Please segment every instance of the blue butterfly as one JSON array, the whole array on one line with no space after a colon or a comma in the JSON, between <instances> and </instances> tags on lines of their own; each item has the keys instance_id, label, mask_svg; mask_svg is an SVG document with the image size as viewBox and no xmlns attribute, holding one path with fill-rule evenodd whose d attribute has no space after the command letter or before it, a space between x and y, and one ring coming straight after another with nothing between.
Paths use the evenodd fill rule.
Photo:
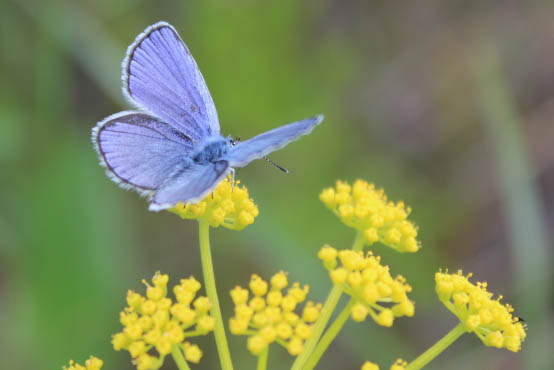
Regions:
<instances>
[{"instance_id":1,"label":"blue butterfly","mask_svg":"<svg viewBox=\"0 0 554 370\"><path fill-rule=\"evenodd\" d=\"M129 47L122 65L123 93L141 111L123 111L110 116L101 121L92 129L92 140L102 165L110 178L124 188L133 189L149 199L149 210L157 211L173 207L177 202L194 203L200 201L216 187L218 183L237 167L243 167L254 160L262 158L304 135L308 134L324 119L321 115L282 126L242 142L221 136L217 112L204 80L189 50L174 28L165 22L160 22L146 28Z\"/></svg>"}]
</instances>

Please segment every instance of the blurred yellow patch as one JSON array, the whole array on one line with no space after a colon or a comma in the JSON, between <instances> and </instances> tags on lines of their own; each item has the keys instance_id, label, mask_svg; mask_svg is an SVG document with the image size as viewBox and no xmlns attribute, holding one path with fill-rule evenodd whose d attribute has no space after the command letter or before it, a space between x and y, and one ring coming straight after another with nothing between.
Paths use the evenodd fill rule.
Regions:
<instances>
[{"instance_id":1,"label":"blurred yellow patch","mask_svg":"<svg viewBox=\"0 0 554 370\"><path fill-rule=\"evenodd\" d=\"M77 363L76 363L72 360L69 361L69 366L63 366L63 370L100 370L103 365L103 361L97 357L91 356L90 358L85 361L85 365L84 366Z\"/></svg>"}]
</instances>

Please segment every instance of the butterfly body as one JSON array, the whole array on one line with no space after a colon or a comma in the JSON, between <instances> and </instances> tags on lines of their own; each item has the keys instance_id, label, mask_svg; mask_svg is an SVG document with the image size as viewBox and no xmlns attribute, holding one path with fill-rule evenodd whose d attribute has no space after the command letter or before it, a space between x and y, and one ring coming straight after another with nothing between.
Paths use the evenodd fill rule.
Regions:
<instances>
[{"instance_id":1,"label":"butterfly body","mask_svg":"<svg viewBox=\"0 0 554 370\"><path fill-rule=\"evenodd\" d=\"M165 22L159 22L147 28L129 47L123 63L123 92L130 102L137 107L139 111L125 111L109 116L97 124L92 131L93 144L109 177L123 188L135 190L149 199L150 210L157 211L169 208L180 202L191 203L199 201L213 190L218 183L237 167L243 167L254 160L262 158L304 135L308 134L323 120L323 116L318 116L279 127L242 142L237 142L221 135L216 109L203 78L190 52L174 28Z\"/></svg>"},{"instance_id":2,"label":"butterfly body","mask_svg":"<svg viewBox=\"0 0 554 370\"><path fill-rule=\"evenodd\" d=\"M193 159L195 163L202 164L206 164L211 162L215 162L225 157L231 148L232 144L230 139L226 139L222 137L216 137L208 139L208 140L200 150L193 154Z\"/></svg>"}]
</instances>

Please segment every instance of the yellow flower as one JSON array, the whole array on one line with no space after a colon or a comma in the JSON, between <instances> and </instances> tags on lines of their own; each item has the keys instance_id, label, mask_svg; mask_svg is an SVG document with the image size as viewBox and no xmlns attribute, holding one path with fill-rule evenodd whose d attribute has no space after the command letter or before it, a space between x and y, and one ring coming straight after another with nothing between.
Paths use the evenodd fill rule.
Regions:
<instances>
[{"instance_id":1,"label":"yellow flower","mask_svg":"<svg viewBox=\"0 0 554 370\"><path fill-rule=\"evenodd\" d=\"M345 182L337 181L335 188L324 189L320 194L320 200L340 218L342 222L348 226L356 229L363 233L366 245L371 245L378 241L400 252L416 252L420 247L417 237L417 227L407 219L411 210L401 202L396 203L388 201L383 189L376 189L374 185L358 179L352 186ZM324 262L326 257L333 260L332 256L327 256L326 251L322 251L320 257Z\"/></svg>"},{"instance_id":2,"label":"yellow flower","mask_svg":"<svg viewBox=\"0 0 554 370\"><path fill-rule=\"evenodd\" d=\"M85 362L84 366L77 363L76 363L72 360L69 361L69 366L63 366L63 370L100 370L103 365L103 361L97 357L91 356Z\"/></svg>"},{"instance_id":3,"label":"yellow flower","mask_svg":"<svg viewBox=\"0 0 554 370\"><path fill-rule=\"evenodd\" d=\"M322 304L315 304L310 301L306 302L300 315L294 312L306 298L310 288L306 285L301 287L299 283L292 284L285 293L284 289L289 285L286 273L281 271L276 274L267 282L257 275L252 275L249 287L253 297L248 300L249 294L248 290L238 286L231 290L231 296L235 305L235 315L229 321L229 327L232 334L237 335L248 335L247 347L252 354L258 355L271 343L276 342L286 348L291 355L296 356L303 350L304 341L311 336L313 329L313 323L318 319Z\"/></svg>"},{"instance_id":4,"label":"yellow flower","mask_svg":"<svg viewBox=\"0 0 554 370\"><path fill-rule=\"evenodd\" d=\"M153 286L143 280L146 287L146 297L132 291L128 291L127 298L128 305L120 314L120 322L124 327L122 332L116 333L112 339L112 344L115 350L127 350L133 358L138 370L145 370L158 369L163 363L164 357L170 353L175 344L184 354L185 358L191 362L199 362L203 352L196 346L184 341L189 336L195 336L209 333L215 327L215 321L209 314L210 303L207 297L195 297L201 287L200 283L192 277L181 280L179 285L174 286L173 290L176 302L167 296L168 276L157 272L152 279ZM67 370L82 370L71 368Z\"/></svg>"},{"instance_id":5,"label":"yellow flower","mask_svg":"<svg viewBox=\"0 0 554 370\"><path fill-rule=\"evenodd\" d=\"M190 344L189 342L185 342L184 345L184 355L186 360L193 363L198 363L200 360L203 354L201 350L198 346L194 344Z\"/></svg>"},{"instance_id":6,"label":"yellow flower","mask_svg":"<svg viewBox=\"0 0 554 370\"><path fill-rule=\"evenodd\" d=\"M392 364L394 365L391 365L390 370L404 370L408 365L406 361L399 358Z\"/></svg>"},{"instance_id":7,"label":"yellow flower","mask_svg":"<svg viewBox=\"0 0 554 370\"><path fill-rule=\"evenodd\" d=\"M501 303L502 296L493 300L493 294L487 291L487 283L478 281L475 285L469 281L470 273L467 277L462 274L461 270L455 274L451 274L439 272L435 274L436 291L441 301L465 326L468 332L474 332L483 342L487 346L507 349L514 352L519 351L522 343L526 336L526 327L522 323L520 319L512 315L513 309L510 305Z\"/></svg>"},{"instance_id":8,"label":"yellow flower","mask_svg":"<svg viewBox=\"0 0 554 370\"><path fill-rule=\"evenodd\" d=\"M365 254L361 251L345 250L338 251L326 244L318 254L324 265L329 271L329 275L332 282L342 287L345 293L353 297L355 302L351 309L351 318L355 321L364 321L368 315L379 325L391 327L395 317L406 316L410 317L414 315L414 303L408 298L407 293L411 292L411 286L406 283L405 279L401 276L391 277L388 266L380 265L380 257L374 255L370 252ZM327 266L336 266L331 269Z\"/></svg>"},{"instance_id":9,"label":"yellow flower","mask_svg":"<svg viewBox=\"0 0 554 370\"><path fill-rule=\"evenodd\" d=\"M391 365L390 370L403 370L408 366L407 362L399 358ZM378 365L368 361L367 361L362 365L361 370L379 370L379 366Z\"/></svg>"},{"instance_id":10,"label":"yellow flower","mask_svg":"<svg viewBox=\"0 0 554 370\"><path fill-rule=\"evenodd\" d=\"M184 219L206 219L212 227L224 226L224 227L235 230L240 230L253 223L259 213L257 205L249 197L247 188L243 186L239 186L240 181L235 181L235 185L232 184L231 175L216 187L214 191L197 204L186 204L180 203L170 210Z\"/></svg>"},{"instance_id":11,"label":"yellow flower","mask_svg":"<svg viewBox=\"0 0 554 370\"><path fill-rule=\"evenodd\" d=\"M361 370L379 370L379 366L378 365L368 361L367 361L362 365Z\"/></svg>"}]
</instances>

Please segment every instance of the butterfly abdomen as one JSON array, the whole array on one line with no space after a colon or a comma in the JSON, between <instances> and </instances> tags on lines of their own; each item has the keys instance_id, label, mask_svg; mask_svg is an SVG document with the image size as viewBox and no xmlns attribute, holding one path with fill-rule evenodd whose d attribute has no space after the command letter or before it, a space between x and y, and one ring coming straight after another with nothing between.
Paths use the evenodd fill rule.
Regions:
<instances>
[{"instance_id":1,"label":"butterfly abdomen","mask_svg":"<svg viewBox=\"0 0 554 370\"><path fill-rule=\"evenodd\" d=\"M229 140L222 138L217 139L209 142L201 149L194 154L193 157L194 162L201 164L205 164L215 162L219 160L229 151L230 145Z\"/></svg>"}]
</instances>

